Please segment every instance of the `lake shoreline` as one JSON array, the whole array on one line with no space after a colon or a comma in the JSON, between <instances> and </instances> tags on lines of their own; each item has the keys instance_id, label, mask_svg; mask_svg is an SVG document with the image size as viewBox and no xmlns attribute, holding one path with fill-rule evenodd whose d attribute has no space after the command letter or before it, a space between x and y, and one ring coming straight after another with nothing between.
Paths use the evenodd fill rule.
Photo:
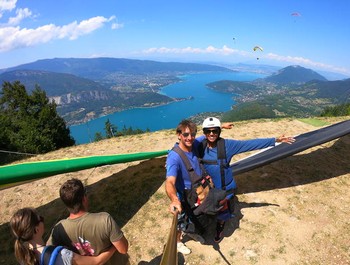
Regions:
<instances>
[{"instance_id":1,"label":"lake shoreline","mask_svg":"<svg viewBox=\"0 0 350 265\"><path fill-rule=\"evenodd\" d=\"M192 98L183 98L181 99L176 99L170 102L165 103L161 103L157 104L156 103L151 106L138 106L121 109L117 111L111 112L106 112L100 115L93 118L94 119L89 119L83 122L71 123L67 123L68 127L74 126L78 126L86 123L92 120L115 114L121 112L134 109L146 109L155 108L175 103L182 101L188 100L192 100Z\"/></svg>"},{"instance_id":2,"label":"lake shoreline","mask_svg":"<svg viewBox=\"0 0 350 265\"><path fill-rule=\"evenodd\" d=\"M262 77L259 74L242 72L237 72L233 73L197 74L182 76L182 81L164 87L159 93L166 95L171 98L184 99L162 104L151 106L144 106L128 108L127 110L115 112L112 114L108 114L81 124L69 126L71 135L75 140L77 144L81 144L91 142L97 132L104 135L105 122L108 120L118 128L128 128L153 131L165 129L174 128L181 119L188 118L203 113L214 112L212 113L225 112L231 110L232 106L236 104L233 95L215 91L207 86L208 83L220 80L229 80L250 81Z\"/></svg>"}]
</instances>

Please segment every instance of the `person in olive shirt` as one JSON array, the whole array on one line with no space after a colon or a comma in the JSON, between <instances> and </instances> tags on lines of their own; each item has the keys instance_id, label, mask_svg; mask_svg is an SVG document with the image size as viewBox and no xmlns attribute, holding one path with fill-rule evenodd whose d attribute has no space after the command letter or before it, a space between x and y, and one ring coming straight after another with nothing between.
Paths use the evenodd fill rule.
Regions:
<instances>
[{"instance_id":1,"label":"person in olive shirt","mask_svg":"<svg viewBox=\"0 0 350 265\"><path fill-rule=\"evenodd\" d=\"M110 214L105 212L93 213L88 212L88 199L84 185L79 179L70 179L63 184L59 191L61 199L66 206L70 213L69 217L58 222L53 229L47 243L53 245L60 245L65 246L73 251L82 255L86 255L93 256L98 255L103 252L114 246L117 251L105 264L129 264L127 252L128 250L128 242L123 233Z\"/></svg>"}]
</instances>

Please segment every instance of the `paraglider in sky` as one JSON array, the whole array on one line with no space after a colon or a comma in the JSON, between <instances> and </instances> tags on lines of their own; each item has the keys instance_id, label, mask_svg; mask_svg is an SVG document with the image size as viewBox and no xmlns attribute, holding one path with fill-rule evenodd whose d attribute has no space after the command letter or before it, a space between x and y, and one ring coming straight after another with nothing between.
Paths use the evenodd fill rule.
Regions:
<instances>
[{"instance_id":1,"label":"paraglider in sky","mask_svg":"<svg viewBox=\"0 0 350 265\"><path fill-rule=\"evenodd\" d=\"M235 44L236 38L235 37L232 38L234 42Z\"/></svg>"},{"instance_id":2,"label":"paraglider in sky","mask_svg":"<svg viewBox=\"0 0 350 265\"><path fill-rule=\"evenodd\" d=\"M294 22L296 22L297 17L301 17L301 14L298 12L295 12L291 13L291 16L294 17Z\"/></svg>"},{"instance_id":3,"label":"paraglider in sky","mask_svg":"<svg viewBox=\"0 0 350 265\"><path fill-rule=\"evenodd\" d=\"M253 51L257 51L260 50L262 53L263 49L263 48L259 46L255 46L253 49ZM257 60L259 60L259 57L257 57Z\"/></svg>"}]
</instances>

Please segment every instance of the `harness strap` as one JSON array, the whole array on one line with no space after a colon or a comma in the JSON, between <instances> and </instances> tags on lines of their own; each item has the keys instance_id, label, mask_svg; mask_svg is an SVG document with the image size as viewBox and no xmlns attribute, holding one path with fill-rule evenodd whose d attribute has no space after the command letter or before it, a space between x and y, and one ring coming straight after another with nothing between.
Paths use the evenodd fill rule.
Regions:
<instances>
[{"instance_id":1,"label":"harness strap","mask_svg":"<svg viewBox=\"0 0 350 265\"><path fill-rule=\"evenodd\" d=\"M214 165L218 164L216 160L207 160L201 159L201 161L203 164L207 164Z\"/></svg>"},{"instance_id":2,"label":"harness strap","mask_svg":"<svg viewBox=\"0 0 350 265\"><path fill-rule=\"evenodd\" d=\"M225 170L229 165L229 164L226 160L226 156L225 139L220 137L217 141L217 160L206 160L202 159L204 156L204 152L207 147L207 139L204 139L199 146L198 151L199 155L201 159L201 163L205 164L214 165L218 165L218 163L220 167L221 185L222 189L226 189L225 180Z\"/></svg>"},{"instance_id":3,"label":"harness strap","mask_svg":"<svg viewBox=\"0 0 350 265\"><path fill-rule=\"evenodd\" d=\"M177 145L176 145L171 149L174 151L179 154L181 158L184 163L189 174L190 178L192 184L196 183L202 179L202 176L197 175L189 160L183 150ZM200 162L199 164L203 175L204 175L205 171L203 166Z\"/></svg>"},{"instance_id":4,"label":"harness strap","mask_svg":"<svg viewBox=\"0 0 350 265\"><path fill-rule=\"evenodd\" d=\"M226 188L225 181L225 170L226 158L225 141L223 138L221 138L217 141L218 157L219 161L220 159L220 171L221 177L222 189L224 189Z\"/></svg>"}]
</instances>

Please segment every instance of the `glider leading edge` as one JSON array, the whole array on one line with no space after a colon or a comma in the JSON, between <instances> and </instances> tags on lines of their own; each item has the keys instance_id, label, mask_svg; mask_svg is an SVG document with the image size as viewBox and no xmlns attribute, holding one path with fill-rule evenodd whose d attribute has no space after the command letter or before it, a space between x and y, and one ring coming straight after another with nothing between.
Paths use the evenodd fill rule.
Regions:
<instances>
[{"instance_id":1,"label":"glider leading edge","mask_svg":"<svg viewBox=\"0 0 350 265\"><path fill-rule=\"evenodd\" d=\"M325 143L343 136L350 133L350 120L340 122L327 127L321 128L321 129L302 134L298 136L294 137L296 141L292 145L286 144L281 144L279 145L242 160L236 162L231 165L235 174L243 173L248 171L265 165L284 158L305 150L312 147Z\"/></svg>"}]
</instances>

